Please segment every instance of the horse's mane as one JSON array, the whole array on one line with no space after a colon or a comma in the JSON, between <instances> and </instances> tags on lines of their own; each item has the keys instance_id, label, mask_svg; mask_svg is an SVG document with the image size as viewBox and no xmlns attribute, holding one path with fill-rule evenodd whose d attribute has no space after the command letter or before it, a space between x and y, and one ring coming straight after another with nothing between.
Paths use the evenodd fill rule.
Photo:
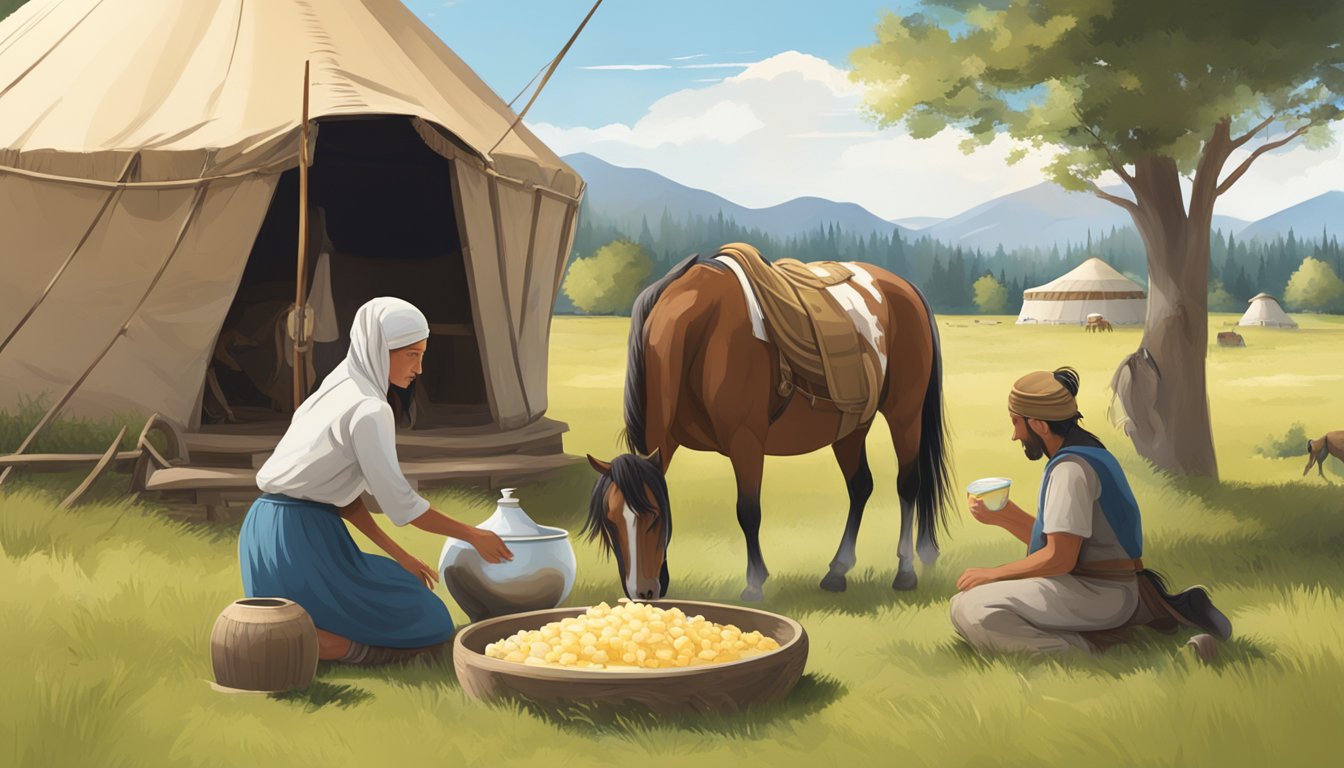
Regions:
<instances>
[{"instance_id":1,"label":"horse's mane","mask_svg":"<svg viewBox=\"0 0 1344 768\"><path fill-rule=\"evenodd\" d=\"M652 515L660 512L666 514L665 528L666 539L670 541L672 520L668 511L670 507L667 485L660 468L647 460L626 453L612 459L610 472L600 475L593 488L588 516L580 532L581 536L588 541L600 538L607 553L617 552L612 532L607 519L606 496L612 484L616 485L629 506L640 516ZM650 500L645 490L652 491L654 498Z\"/></svg>"},{"instance_id":2,"label":"horse's mane","mask_svg":"<svg viewBox=\"0 0 1344 768\"><path fill-rule=\"evenodd\" d=\"M644 363L645 337L644 326L649 313L668 286L698 264L709 264L720 266L713 258L696 253L689 256L673 267L661 278L644 289L637 297L632 308L628 347L627 373L624 396L624 413L625 427L622 437L629 451L641 455L648 454L645 431L645 374Z\"/></svg>"}]
</instances>

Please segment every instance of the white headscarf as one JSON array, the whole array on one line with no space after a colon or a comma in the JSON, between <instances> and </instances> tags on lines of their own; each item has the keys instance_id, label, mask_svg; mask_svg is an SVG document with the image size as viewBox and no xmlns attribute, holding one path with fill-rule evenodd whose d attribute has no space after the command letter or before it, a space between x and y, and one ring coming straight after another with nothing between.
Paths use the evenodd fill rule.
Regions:
<instances>
[{"instance_id":1,"label":"white headscarf","mask_svg":"<svg viewBox=\"0 0 1344 768\"><path fill-rule=\"evenodd\" d=\"M323 381L316 392L306 400L295 415L305 412L327 392L347 380L353 381L363 394L381 400L386 399L389 383L389 352L428 338L429 330L426 318L413 304L394 297L378 297L359 307L350 331L350 346L346 357Z\"/></svg>"}]
</instances>

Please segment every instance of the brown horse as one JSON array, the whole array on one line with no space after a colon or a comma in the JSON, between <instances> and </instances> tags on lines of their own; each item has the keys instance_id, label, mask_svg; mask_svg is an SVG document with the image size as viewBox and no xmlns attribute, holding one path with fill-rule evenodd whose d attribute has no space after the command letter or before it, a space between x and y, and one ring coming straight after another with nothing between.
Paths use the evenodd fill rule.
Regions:
<instances>
[{"instance_id":1,"label":"brown horse","mask_svg":"<svg viewBox=\"0 0 1344 768\"><path fill-rule=\"evenodd\" d=\"M717 452L731 459L737 485L737 517L746 539L747 561L745 600L759 600L768 575L759 544L761 482L765 455L800 455L830 445L846 480L850 503L842 540L821 586L834 592L846 589L846 573L855 565L855 544L864 508L874 486L865 451L866 424L836 441L841 415L835 408L800 394L781 395L776 387L777 347L754 332L744 288L724 263L696 254L687 258L639 295L632 311L624 401L625 439L629 451L608 463L588 456L598 473L584 532L615 554L622 585L630 599L659 599L668 590L667 548L671 538L672 518L665 473L678 447ZM930 567L938 555L936 528L942 522L949 485L942 409L940 351L936 323L924 297L909 282L871 265L848 263L856 278L844 284L866 310L867 336L884 362L885 374L878 409L888 423L899 466L897 485L902 513L895 590L916 587L911 536L913 518L919 519L918 555Z\"/></svg>"}]
</instances>

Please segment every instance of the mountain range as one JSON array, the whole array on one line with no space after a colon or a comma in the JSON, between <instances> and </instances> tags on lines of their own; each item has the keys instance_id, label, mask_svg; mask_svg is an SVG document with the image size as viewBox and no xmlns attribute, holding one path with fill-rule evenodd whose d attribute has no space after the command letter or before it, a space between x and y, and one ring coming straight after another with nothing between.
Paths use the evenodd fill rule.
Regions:
<instances>
[{"instance_id":1,"label":"mountain range","mask_svg":"<svg viewBox=\"0 0 1344 768\"><path fill-rule=\"evenodd\" d=\"M720 213L741 225L782 237L794 236L833 223L848 231L859 232L878 231L888 235L894 226L907 236L912 229L884 220L855 203L839 203L815 197L800 197L772 207L753 209L732 202L713 193L684 186L650 170L615 166L587 153L576 153L561 158L583 177L587 185L585 200L593 209L618 222L637 229L642 218L655 227L665 209L679 220L688 215L715 217Z\"/></svg>"},{"instance_id":2,"label":"mountain range","mask_svg":"<svg viewBox=\"0 0 1344 768\"><path fill-rule=\"evenodd\" d=\"M915 217L886 220L854 203L842 203L815 197L801 197L767 208L749 208L707 191L688 187L647 169L618 167L584 152L563 157L587 181L586 203L594 210L636 232L643 219L655 228L665 209L678 221L689 215L732 218L741 225L781 237L798 235L833 223L847 231L856 233L879 232L887 236L895 228L907 239L928 236L947 244L991 252L996 248L1042 247L1086 242L1088 236L1133 226L1127 211L1087 193L1073 193L1047 182L998 197L947 219ZM1246 241L1252 238L1269 239L1287 235L1290 229L1300 236L1317 237L1324 227L1332 233L1344 226L1344 191L1331 191L1254 222L1215 214L1212 227Z\"/></svg>"}]
</instances>

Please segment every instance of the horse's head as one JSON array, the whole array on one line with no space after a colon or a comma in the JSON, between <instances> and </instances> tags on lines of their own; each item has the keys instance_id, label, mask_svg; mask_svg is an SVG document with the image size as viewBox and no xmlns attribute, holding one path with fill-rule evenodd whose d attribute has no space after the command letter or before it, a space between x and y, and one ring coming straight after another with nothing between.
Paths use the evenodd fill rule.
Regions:
<instances>
[{"instance_id":1,"label":"horse's head","mask_svg":"<svg viewBox=\"0 0 1344 768\"><path fill-rule=\"evenodd\" d=\"M619 574L626 596L633 600L654 600L666 595L669 583L667 549L672 529L670 502L659 451L655 449L649 457L623 453L607 463L589 455L588 459L599 475L592 492L589 514L582 531L588 540L599 539L608 553L616 556Z\"/></svg>"}]
</instances>

